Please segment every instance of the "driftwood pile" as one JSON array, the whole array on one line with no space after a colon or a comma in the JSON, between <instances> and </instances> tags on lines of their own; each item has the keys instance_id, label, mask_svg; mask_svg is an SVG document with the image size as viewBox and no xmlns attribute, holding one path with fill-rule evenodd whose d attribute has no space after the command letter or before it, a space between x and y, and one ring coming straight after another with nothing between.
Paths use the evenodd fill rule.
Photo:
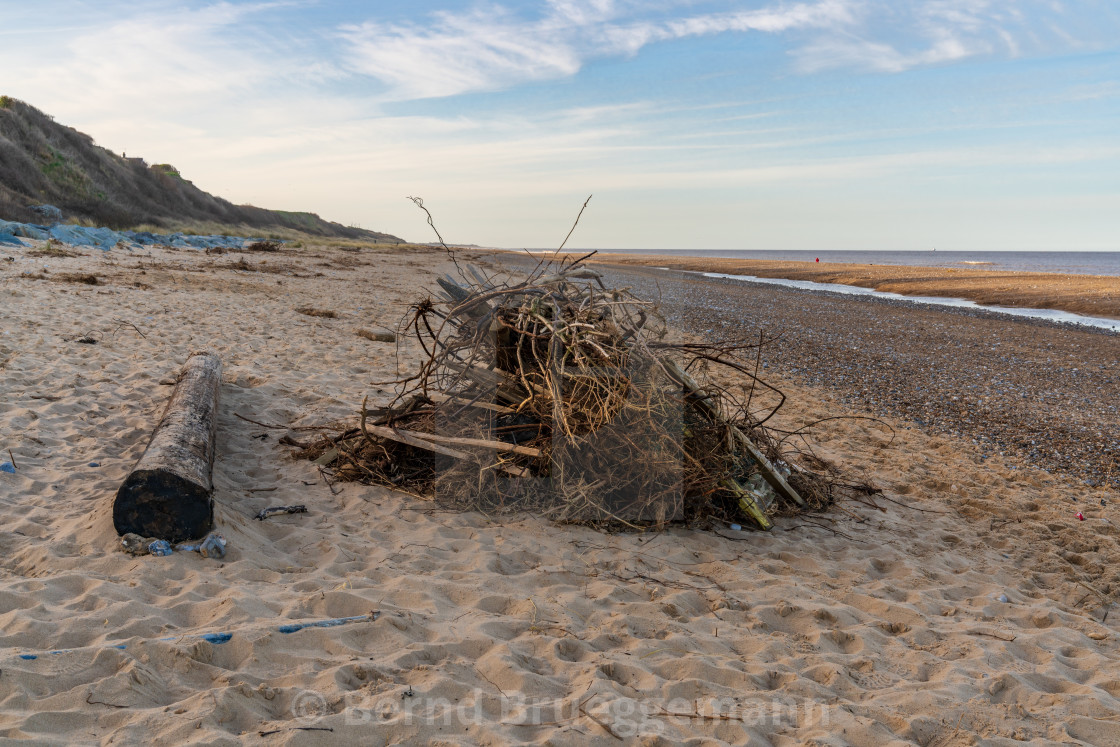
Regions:
<instances>
[{"instance_id":1,"label":"driftwood pile","mask_svg":"<svg viewBox=\"0 0 1120 747\"><path fill-rule=\"evenodd\" d=\"M487 512L530 511L557 521L640 528L713 517L771 528L771 515L820 509L832 502L832 483L826 476L797 466L780 452L779 442L763 423L773 414L752 413L749 406L756 390L768 389L747 356L758 345L668 343L666 326L653 303L604 284L600 275L582 264L585 258L541 264L520 283L456 263L460 278L441 277L442 300L429 298L415 305L400 326L403 334L415 336L426 354L414 373L397 381L397 396L387 407L368 409L364 401L358 424L312 446L304 454L342 479L390 486L435 498L444 505ZM743 402L707 375L722 367L747 381Z\"/></svg>"}]
</instances>

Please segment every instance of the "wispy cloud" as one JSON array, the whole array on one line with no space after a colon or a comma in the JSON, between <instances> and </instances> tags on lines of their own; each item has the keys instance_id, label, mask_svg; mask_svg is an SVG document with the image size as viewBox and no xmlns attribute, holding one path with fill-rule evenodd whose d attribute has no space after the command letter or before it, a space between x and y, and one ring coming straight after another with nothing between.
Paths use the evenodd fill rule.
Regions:
<instances>
[{"instance_id":1,"label":"wispy cloud","mask_svg":"<svg viewBox=\"0 0 1120 747\"><path fill-rule=\"evenodd\" d=\"M796 3L778 2L753 10L697 13L698 2L675 1L650 6L610 0L550 0L538 17L528 17L503 5L480 5L463 12L433 13L428 24L370 22L345 26L338 31L346 46L349 71L382 81L392 99L428 98L502 89L521 84L572 76L594 59L633 55L652 44L727 33L785 35L799 70L810 73L834 67L896 73L916 67L951 63L982 55L1020 56L1026 48L1043 49L1056 42L1065 46L1091 44L1091 40L1067 30L1063 7L1047 0L1021 0L1013 4L983 0L821 0ZM1110 33L1100 28L1086 36L1107 41Z\"/></svg>"},{"instance_id":2,"label":"wispy cloud","mask_svg":"<svg viewBox=\"0 0 1120 747\"><path fill-rule=\"evenodd\" d=\"M927 48L914 51L904 51L889 43L853 37L822 39L807 46L796 53L799 60L799 68L804 72L817 72L828 69L847 67L879 72L898 73L916 67L954 62L988 51L987 47L980 48L959 37L947 35L931 43Z\"/></svg>"},{"instance_id":3,"label":"wispy cloud","mask_svg":"<svg viewBox=\"0 0 1120 747\"><path fill-rule=\"evenodd\" d=\"M337 77L338 71L328 59L301 57L297 49L281 55L275 51L276 43L257 28L256 19L292 4L280 2L233 3L219 2L193 7L158 3L147 7L122 9L80 17L85 22L78 33L53 34L50 55L34 54L43 39L17 41L0 51L0 66L11 75L19 91L65 91L67 95L54 112L62 116L77 111L86 116L125 109L159 115L192 107L210 107L235 99L243 102L258 97L266 87L270 92L279 82L308 83Z\"/></svg>"},{"instance_id":4,"label":"wispy cloud","mask_svg":"<svg viewBox=\"0 0 1120 747\"><path fill-rule=\"evenodd\" d=\"M1116 12L1105 9L1098 16L1100 23L1096 28L1074 28L1063 4L1046 0L1022 0L1012 3L989 0L931 0L898 3L891 0L865 0L858 8L858 22L815 37L793 51L802 72L815 72L836 67L878 72L896 73L923 66L947 64L985 55L1016 57L1029 53L1048 53L1060 49L1086 49L1101 45L1113 45L1120 28ZM1077 0L1078 5L1100 5L1096 0Z\"/></svg>"},{"instance_id":5,"label":"wispy cloud","mask_svg":"<svg viewBox=\"0 0 1120 747\"><path fill-rule=\"evenodd\" d=\"M1007 14L992 10L989 0L929 0L908 6L876 0L862 5L860 22L833 34L819 36L795 52L802 70L810 73L829 68L851 67L880 72L898 73L915 67L948 63L995 51L997 39L1013 54L1019 50L1014 37L1005 27Z\"/></svg>"},{"instance_id":6,"label":"wispy cloud","mask_svg":"<svg viewBox=\"0 0 1120 747\"><path fill-rule=\"evenodd\" d=\"M572 76L590 59L635 54L650 43L730 32L776 33L796 29L822 28L852 22L852 0L820 0L808 3L784 4L759 10L691 15L665 20L645 20L632 6L615 4L609 0L552 0L541 18L528 20L497 4L459 13L441 12L434 15L430 24L387 24L374 21L344 27L339 32L348 46L350 70L375 78L388 85L391 95L402 98L426 98L500 89L514 84Z\"/></svg>"},{"instance_id":7,"label":"wispy cloud","mask_svg":"<svg viewBox=\"0 0 1120 747\"><path fill-rule=\"evenodd\" d=\"M478 10L462 15L443 13L436 15L433 26L389 25L373 22L342 28L341 35L349 46L349 69L379 79L401 98L422 98L452 95L472 91L496 89L511 84L570 75L580 70L581 59L573 47L563 43L541 43L545 29L561 20L553 15L547 24L526 25L500 8Z\"/></svg>"},{"instance_id":8,"label":"wispy cloud","mask_svg":"<svg viewBox=\"0 0 1120 747\"><path fill-rule=\"evenodd\" d=\"M34 55L44 34L25 35L63 19L21 14L27 32L0 47L0 67L25 90L67 90L71 98L60 112L127 106L166 108L227 98L250 101L287 85L306 97L317 86L348 84L353 90L335 97L340 107L361 99L367 109L389 100L412 100L498 90L576 75L591 61L637 55L649 45L732 34L762 34L781 37L798 70L809 73L840 67L892 73L992 54L1013 56L1054 45L1085 45L1120 34L1116 11L1101 11L1096 29L1075 26L1067 7L1040 0L1020 0L1012 4L990 0L805 0L799 2L767 1L752 9L710 12L712 0L540 0L513 5L513 0L470 5L466 10L443 10L412 21L363 20L319 22L311 9L301 15L308 26L281 38L269 37L266 20L307 2L218 2L183 5L161 0L138 7L111 0L95 12L84 3L66 3L65 25L77 30L50 36L51 55Z\"/></svg>"}]
</instances>

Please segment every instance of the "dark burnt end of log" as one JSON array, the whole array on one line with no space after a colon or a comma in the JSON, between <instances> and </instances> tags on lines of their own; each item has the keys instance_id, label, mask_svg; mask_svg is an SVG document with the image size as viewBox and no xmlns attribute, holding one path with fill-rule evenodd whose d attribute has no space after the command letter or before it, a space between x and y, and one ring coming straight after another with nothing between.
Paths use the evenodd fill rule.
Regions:
<instances>
[{"instance_id":1,"label":"dark burnt end of log","mask_svg":"<svg viewBox=\"0 0 1120 747\"><path fill-rule=\"evenodd\" d=\"M173 543L202 538L213 528L212 491L165 470L148 470L138 469L130 474L119 490L114 505L114 525L120 535L131 532L144 536L165 539Z\"/></svg>"},{"instance_id":2,"label":"dark burnt end of log","mask_svg":"<svg viewBox=\"0 0 1120 747\"><path fill-rule=\"evenodd\" d=\"M215 451L216 420L221 380L221 362L214 354L196 353L184 365L175 389L144 453L117 493L113 507L114 526L119 534L131 533L176 542L201 538L213 528L212 473Z\"/></svg>"}]
</instances>

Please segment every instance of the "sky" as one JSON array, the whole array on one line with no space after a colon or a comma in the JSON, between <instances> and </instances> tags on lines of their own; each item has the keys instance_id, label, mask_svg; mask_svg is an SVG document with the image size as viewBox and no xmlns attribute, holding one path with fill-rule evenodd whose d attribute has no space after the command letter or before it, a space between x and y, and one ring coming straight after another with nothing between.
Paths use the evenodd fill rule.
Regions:
<instances>
[{"instance_id":1,"label":"sky","mask_svg":"<svg viewBox=\"0 0 1120 747\"><path fill-rule=\"evenodd\" d=\"M238 203L319 213L323 218L420 241L434 240L422 214L406 197L421 196L446 241L514 248L559 247L587 195L593 195L569 247L617 249L1120 250L1120 4L1112 0L538 0L368 2L321 0L237 1L0 0L0 92L32 104L112 150L175 166L198 187Z\"/></svg>"}]
</instances>

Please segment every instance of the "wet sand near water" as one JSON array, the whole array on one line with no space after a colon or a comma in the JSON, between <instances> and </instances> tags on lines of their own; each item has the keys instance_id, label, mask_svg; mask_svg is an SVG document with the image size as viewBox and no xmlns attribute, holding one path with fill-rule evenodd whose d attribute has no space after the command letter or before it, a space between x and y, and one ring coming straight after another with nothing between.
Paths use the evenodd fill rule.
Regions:
<instances>
[{"instance_id":1,"label":"wet sand near water","mask_svg":"<svg viewBox=\"0 0 1120 747\"><path fill-rule=\"evenodd\" d=\"M1120 319L1120 277L996 271L970 268L927 268L903 266L730 259L726 258L686 258L668 255L635 255L604 253L591 258L591 263L658 267L699 272L711 272L851 285L912 296L933 296L968 299L980 304L1043 309L1058 309L1084 315Z\"/></svg>"}]
</instances>

